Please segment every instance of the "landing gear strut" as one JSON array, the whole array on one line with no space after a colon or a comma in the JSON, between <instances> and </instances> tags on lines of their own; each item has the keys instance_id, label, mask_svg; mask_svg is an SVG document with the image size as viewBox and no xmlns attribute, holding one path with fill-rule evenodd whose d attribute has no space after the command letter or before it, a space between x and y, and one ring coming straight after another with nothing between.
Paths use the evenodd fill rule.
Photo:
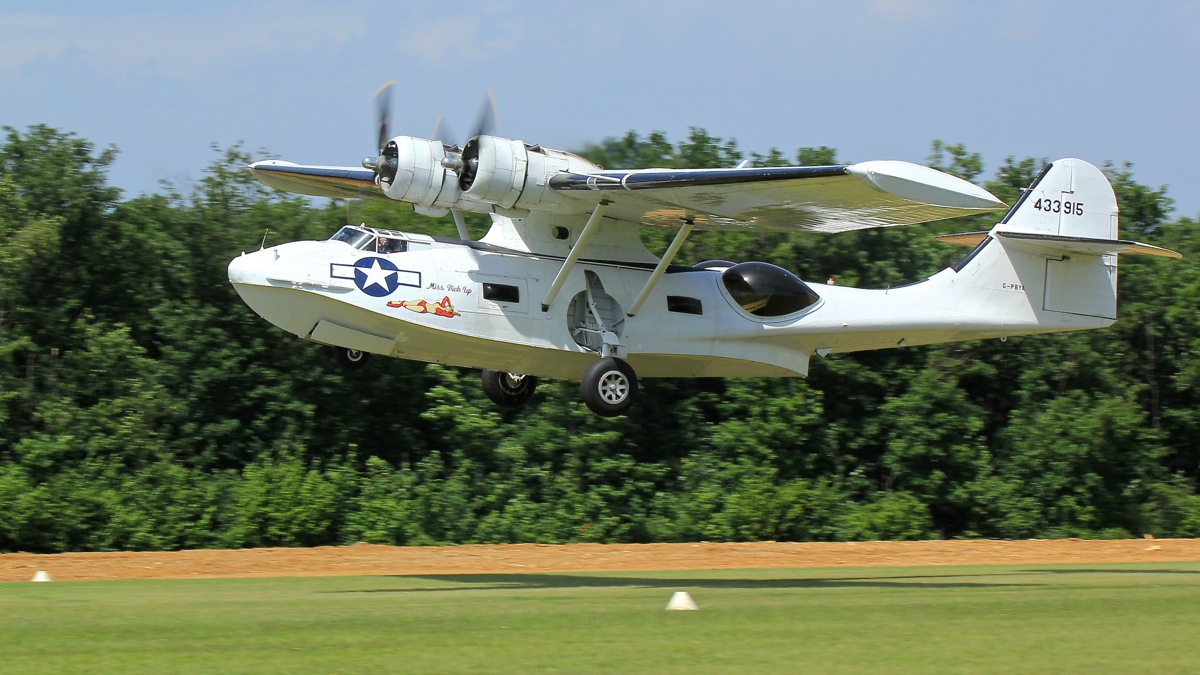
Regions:
<instances>
[{"instance_id":1,"label":"landing gear strut","mask_svg":"<svg viewBox=\"0 0 1200 675\"><path fill-rule=\"evenodd\" d=\"M613 357L606 357L593 362L584 372L581 385L583 401L593 413L605 417L613 417L624 413L632 404L637 392L637 378L631 366L621 359Z\"/></svg>"},{"instance_id":2,"label":"landing gear strut","mask_svg":"<svg viewBox=\"0 0 1200 675\"><path fill-rule=\"evenodd\" d=\"M351 371L355 371L359 370L365 366L370 356L368 352L341 347L335 347L335 358L338 364L344 369Z\"/></svg>"},{"instance_id":3,"label":"landing gear strut","mask_svg":"<svg viewBox=\"0 0 1200 675\"><path fill-rule=\"evenodd\" d=\"M483 390L487 397L499 407L510 409L522 407L532 396L539 380L533 376L484 369L482 373Z\"/></svg>"}]
</instances>

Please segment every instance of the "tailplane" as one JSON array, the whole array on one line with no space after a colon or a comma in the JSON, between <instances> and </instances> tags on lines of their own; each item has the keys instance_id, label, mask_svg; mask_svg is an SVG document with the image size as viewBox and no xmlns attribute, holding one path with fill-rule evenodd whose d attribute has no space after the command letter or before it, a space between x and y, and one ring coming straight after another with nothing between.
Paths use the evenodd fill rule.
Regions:
<instances>
[{"instance_id":1,"label":"tailplane","mask_svg":"<svg viewBox=\"0 0 1200 675\"><path fill-rule=\"evenodd\" d=\"M1085 255L1115 255L1125 253L1181 258L1176 252L1146 244L1118 239L1118 209L1115 195L1108 180L1100 170L1093 165L1078 159L1063 159L1046 166L1014 206L993 230L993 234L1018 246L1042 252Z\"/></svg>"},{"instance_id":2,"label":"tailplane","mask_svg":"<svg viewBox=\"0 0 1200 675\"><path fill-rule=\"evenodd\" d=\"M1008 305L1017 324L1033 319L1040 332L1101 327L1116 319L1117 257L1120 253L1180 258L1180 254L1154 246L1118 239L1118 209L1115 194L1107 178L1097 167L1079 159L1063 159L1046 166L991 232L938 237L944 241L963 244L976 243L981 247L954 269L970 268L971 286L977 291L1014 291L1025 294L1025 302ZM982 244L995 239L990 248Z\"/></svg>"}]
</instances>

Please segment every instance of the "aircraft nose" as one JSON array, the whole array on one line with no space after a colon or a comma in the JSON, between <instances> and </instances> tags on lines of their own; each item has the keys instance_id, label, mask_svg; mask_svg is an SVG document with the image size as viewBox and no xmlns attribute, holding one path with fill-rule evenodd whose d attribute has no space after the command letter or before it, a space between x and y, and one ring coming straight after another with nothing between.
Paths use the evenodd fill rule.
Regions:
<instances>
[{"instance_id":1,"label":"aircraft nose","mask_svg":"<svg viewBox=\"0 0 1200 675\"><path fill-rule=\"evenodd\" d=\"M239 256L234 258L228 265L228 274L230 282L235 283L245 282L250 265L248 265L246 260L247 256L244 252Z\"/></svg>"},{"instance_id":2,"label":"aircraft nose","mask_svg":"<svg viewBox=\"0 0 1200 675\"><path fill-rule=\"evenodd\" d=\"M261 282L262 266L259 259L258 252L254 253L243 253L231 261L228 266L228 275L231 283L250 283Z\"/></svg>"}]
</instances>

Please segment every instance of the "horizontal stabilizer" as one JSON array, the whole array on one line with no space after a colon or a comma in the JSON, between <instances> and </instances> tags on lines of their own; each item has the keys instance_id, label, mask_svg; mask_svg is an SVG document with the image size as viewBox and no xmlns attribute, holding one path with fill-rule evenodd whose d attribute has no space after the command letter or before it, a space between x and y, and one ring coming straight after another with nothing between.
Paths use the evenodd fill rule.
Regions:
<instances>
[{"instance_id":1,"label":"horizontal stabilizer","mask_svg":"<svg viewBox=\"0 0 1200 675\"><path fill-rule=\"evenodd\" d=\"M989 235L987 231L951 234L936 236L936 240L955 245L970 247L975 247Z\"/></svg>"},{"instance_id":2,"label":"horizontal stabilizer","mask_svg":"<svg viewBox=\"0 0 1200 675\"><path fill-rule=\"evenodd\" d=\"M1180 253L1156 246L1127 240L1101 239L1023 232L995 231L998 237L1019 247L1040 253L1049 253L1053 254L1070 253L1095 256L1123 254L1137 254L1179 259L1183 257Z\"/></svg>"},{"instance_id":3,"label":"horizontal stabilizer","mask_svg":"<svg viewBox=\"0 0 1200 675\"><path fill-rule=\"evenodd\" d=\"M996 235L1022 248L1040 253L1072 253L1090 255L1136 254L1179 259L1183 257L1180 253L1168 249L1133 241L1050 235L1036 233L997 231ZM988 231L942 235L934 238L945 243L970 247L976 246L988 236Z\"/></svg>"}]
</instances>

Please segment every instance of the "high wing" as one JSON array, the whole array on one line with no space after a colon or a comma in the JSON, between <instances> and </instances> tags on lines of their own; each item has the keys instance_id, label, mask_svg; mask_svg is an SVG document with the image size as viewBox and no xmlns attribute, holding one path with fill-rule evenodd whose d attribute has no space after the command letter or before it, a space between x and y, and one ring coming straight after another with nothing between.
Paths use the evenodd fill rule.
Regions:
<instances>
[{"instance_id":1,"label":"high wing","mask_svg":"<svg viewBox=\"0 0 1200 675\"><path fill-rule=\"evenodd\" d=\"M286 191L329 198L387 198L408 202L429 215L448 211L495 212L518 218L541 212L573 220L587 216L603 205L604 218L641 226L679 227L682 223L708 230L767 230L833 232L918 223L1003 209L1005 205L985 190L969 182L931 168L900 161L873 161L849 165L763 168L605 170L577 155L493 137L478 137L469 143L479 147L469 167L459 156L447 155L442 142L398 137L388 147L400 147L386 177L369 168L303 165L277 160L259 161L250 167L261 182Z\"/></svg>"},{"instance_id":2,"label":"high wing","mask_svg":"<svg viewBox=\"0 0 1200 675\"><path fill-rule=\"evenodd\" d=\"M385 194L376 185L374 172L369 169L354 167L320 166L302 165L279 160L263 160L250 165L253 174L262 183L287 192L327 198L375 198L386 199Z\"/></svg>"},{"instance_id":3,"label":"high wing","mask_svg":"<svg viewBox=\"0 0 1200 675\"><path fill-rule=\"evenodd\" d=\"M599 171L582 174L560 174L549 178L550 189L580 193L602 193L602 198L611 202L604 216L649 225L676 227L682 221L694 221L697 229L768 230L832 232L918 223L1004 209L1004 204L985 190L968 182L930 168L902 161L872 161L854 165L680 170Z\"/></svg>"}]
</instances>

